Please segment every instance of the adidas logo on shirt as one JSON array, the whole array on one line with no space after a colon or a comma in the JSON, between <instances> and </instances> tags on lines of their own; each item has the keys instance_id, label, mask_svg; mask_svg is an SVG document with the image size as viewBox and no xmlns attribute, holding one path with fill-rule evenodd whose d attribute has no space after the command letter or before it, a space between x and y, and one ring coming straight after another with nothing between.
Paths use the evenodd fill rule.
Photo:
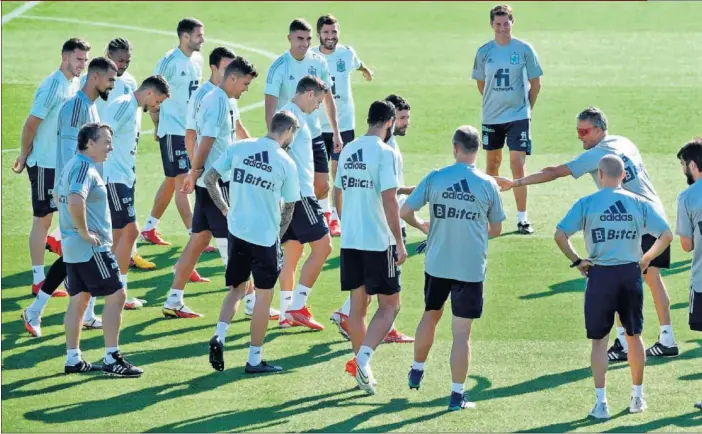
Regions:
<instances>
[{"instance_id":1,"label":"adidas logo on shirt","mask_svg":"<svg viewBox=\"0 0 702 434\"><path fill-rule=\"evenodd\" d=\"M622 202L618 200L606 210L604 212L600 217L600 221L632 221L634 217L630 214L628 214Z\"/></svg>"},{"instance_id":2,"label":"adidas logo on shirt","mask_svg":"<svg viewBox=\"0 0 702 434\"><path fill-rule=\"evenodd\" d=\"M363 162L363 150L359 148L359 150L352 154L346 161L344 165L344 169L349 169L366 170L366 163Z\"/></svg>"},{"instance_id":3,"label":"adidas logo on shirt","mask_svg":"<svg viewBox=\"0 0 702 434\"><path fill-rule=\"evenodd\" d=\"M295 80L294 76L290 75L289 80L291 81Z\"/></svg>"},{"instance_id":4,"label":"adidas logo on shirt","mask_svg":"<svg viewBox=\"0 0 702 434\"><path fill-rule=\"evenodd\" d=\"M186 72L185 71L181 71L181 76L186 76Z\"/></svg>"},{"instance_id":5,"label":"adidas logo on shirt","mask_svg":"<svg viewBox=\"0 0 702 434\"><path fill-rule=\"evenodd\" d=\"M454 199L472 202L476 201L475 200L475 196L471 194L467 181L468 180L462 179L461 181L456 183L452 186L442 193L442 198L449 199Z\"/></svg>"},{"instance_id":6,"label":"adidas logo on shirt","mask_svg":"<svg viewBox=\"0 0 702 434\"><path fill-rule=\"evenodd\" d=\"M248 157L243 161L245 165L262 170L267 172L271 172L273 168L269 165L269 161L268 150L263 152L254 154Z\"/></svg>"}]
</instances>

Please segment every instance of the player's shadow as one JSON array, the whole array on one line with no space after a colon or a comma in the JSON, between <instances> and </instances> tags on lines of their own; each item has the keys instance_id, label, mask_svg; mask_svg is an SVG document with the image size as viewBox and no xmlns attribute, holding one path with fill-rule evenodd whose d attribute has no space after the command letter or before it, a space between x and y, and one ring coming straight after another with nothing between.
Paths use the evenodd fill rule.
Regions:
<instances>
[{"instance_id":1,"label":"player's shadow","mask_svg":"<svg viewBox=\"0 0 702 434\"><path fill-rule=\"evenodd\" d=\"M692 259L686 259L688 260L679 261L671 263L669 269L661 269L661 276L664 277L681 273L691 271L691 265Z\"/></svg>"},{"instance_id":2,"label":"player's shadow","mask_svg":"<svg viewBox=\"0 0 702 434\"><path fill-rule=\"evenodd\" d=\"M32 271L30 270L8 275L2 277L0 285L3 289L11 289L21 287L27 287L29 292L33 278ZM7 300L3 298L3 304ZM10 252L6 252L6 254Z\"/></svg>"},{"instance_id":3,"label":"player's shadow","mask_svg":"<svg viewBox=\"0 0 702 434\"><path fill-rule=\"evenodd\" d=\"M572 432L579 428L593 426L611 421L620 418L629 414L628 407L616 413L611 415L609 419L596 419L592 417L587 417L567 422L561 422L539 427L526 430L521 430L517 432L530 433L553 432Z\"/></svg>"},{"instance_id":4,"label":"player's shadow","mask_svg":"<svg viewBox=\"0 0 702 434\"><path fill-rule=\"evenodd\" d=\"M118 416L124 416L173 399L200 393L204 390L211 391L235 382L246 381L258 378L257 376L245 374L242 365L220 372L214 371L207 375L182 381L170 381L166 383L133 391L114 397L99 398L72 404L58 405L24 413L24 417L29 420L40 421L48 424L76 422ZM275 361L287 370L275 375L284 376L297 368L308 367L323 363L347 353L347 349L332 351L330 344L320 343L310 347L306 353L296 354ZM199 352L200 362L207 364L207 358L204 354L208 347L206 342L198 344L204 351ZM176 353L172 357L182 357L183 351L192 350L191 346L173 348ZM285 402L278 413L282 416L285 408L285 417L289 417L290 401ZM260 409L247 412L255 420L260 419L262 413ZM109 386L96 383L95 391ZM299 400L305 403L313 402L308 396ZM233 423L242 424L241 418L235 416ZM166 426L153 429L157 431L171 430ZM320 395L320 400L337 393ZM138 356L129 359L139 365ZM221 431L216 428L203 429L207 431ZM36 393L39 397L44 391L37 389ZM101 373L96 375L100 378L104 378ZM150 375L147 369L144 375ZM320 404L320 408L329 404ZM91 377L91 373L84 376ZM191 427L188 431L195 430Z\"/></svg>"},{"instance_id":5,"label":"player's shadow","mask_svg":"<svg viewBox=\"0 0 702 434\"><path fill-rule=\"evenodd\" d=\"M685 375L679 377L680 380L687 381L695 381L702 380L702 372L698 373Z\"/></svg>"},{"instance_id":6,"label":"player's shadow","mask_svg":"<svg viewBox=\"0 0 702 434\"><path fill-rule=\"evenodd\" d=\"M657 430L672 431L676 431L680 428L692 428L692 432L699 430L702 425L702 412L696 409L689 412L674 416L654 420L636 425L623 426L615 427L604 432L612 433L623 432L633 432L638 433L649 432ZM691 396L690 401L690 407L693 408L693 399Z\"/></svg>"}]
</instances>

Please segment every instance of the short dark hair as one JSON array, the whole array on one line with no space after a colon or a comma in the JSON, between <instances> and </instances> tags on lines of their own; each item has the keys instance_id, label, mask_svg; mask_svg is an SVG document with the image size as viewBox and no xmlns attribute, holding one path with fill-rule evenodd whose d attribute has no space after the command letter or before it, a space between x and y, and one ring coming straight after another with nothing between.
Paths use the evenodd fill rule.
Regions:
<instances>
[{"instance_id":1,"label":"short dark hair","mask_svg":"<svg viewBox=\"0 0 702 434\"><path fill-rule=\"evenodd\" d=\"M282 111L275 114L272 119L269 132L271 134L279 135L292 128L294 133L299 126L297 120L291 112L287 111Z\"/></svg>"},{"instance_id":2,"label":"short dark hair","mask_svg":"<svg viewBox=\"0 0 702 434\"><path fill-rule=\"evenodd\" d=\"M702 171L702 136L698 137L695 137L684 145L677 154L677 158L682 161L687 165L691 162L695 162L698 170Z\"/></svg>"},{"instance_id":3,"label":"short dark hair","mask_svg":"<svg viewBox=\"0 0 702 434\"><path fill-rule=\"evenodd\" d=\"M310 32L312 31L312 27L311 26L305 19L301 18L296 18L290 23L289 28L289 33L292 33L296 31L306 31Z\"/></svg>"},{"instance_id":4,"label":"short dark hair","mask_svg":"<svg viewBox=\"0 0 702 434\"><path fill-rule=\"evenodd\" d=\"M225 47L221 46L213 49L209 56L209 65L212 66L218 67L222 59L226 58L230 59L234 59L236 56L233 51Z\"/></svg>"},{"instance_id":5,"label":"short dark hair","mask_svg":"<svg viewBox=\"0 0 702 434\"><path fill-rule=\"evenodd\" d=\"M88 144L89 140L96 141L99 139L100 130L105 129L112 133L113 133L113 129L107 124L98 122L92 122L84 125L79 131L77 139L77 148L79 151L83 151L87 149Z\"/></svg>"},{"instance_id":6,"label":"short dark hair","mask_svg":"<svg viewBox=\"0 0 702 434\"><path fill-rule=\"evenodd\" d=\"M296 94L303 94L310 91L314 91L315 94L318 94L322 92L326 92L328 89L325 83L319 78L315 76L311 75L305 75L298 83L296 89Z\"/></svg>"},{"instance_id":7,"label":"short dark hair","mask_svg":"<svg viewBox=\"0 0 702 434\"><path fill-rule=\"evenodd\" d=\"M453 138L453 144L459 147L464 153L472 153L477 152L480 146L480 138L478 130L474 127L469 125L465 125L458 128L455 132Z\"/></svg>"},{"instance_id":8,"label":"short dark hair","mask_svg":"<svg viewBox=\"0 0 702 434\"><path fill-rule=\"evenodd\" d=\"M394 105L388 101L382 100L378 101L374 101L370 106L368 114L367 122L369 126L379 126L385 123L390 120L395 118L396 114L396 110Z\"/></svg>"},{"instance_id":9,"label":"short dark hair","mask_svg":"<svg viewBox=\"0 0 702 434\"><path fill-rule=\"evenodd\" d=\"M127 39L121 38L115 38L108 43L106 50L109 54L119 51L130 51L132 48L130 43Z\"/></svg>"},{"instance_id":10,"label":"short dark hair","mask_svg":"<svg viewBox=\"0 0 702 434\"><path fill-rule=\"evenodd\" d=\"M320 33L323 26L326 25L331 25L336 24L338 23L338 19L334 16L330 14L326 14L321 16L320 16L317 21L317 33Z\"/></svg>"},{"instance_id":11,"label":"short dark hair","mask_svg":"<svg viewBox=\"0 0 702 434\"><path fill-rule=\"evenodd\" d=\"M71 38L64 43L62 47L62 54L64 53L71 52L77 49L87 52L91 50L91 45L86 41L82 39L78 38Z\"/></svg>"},{"instance_id":12,"label":"short dark hair","mask_svg":"<svg viewBox=\"0 0 702 434\"><path fill-rule=\"evenodd\" d=\"M153 75L143 80L140 86L140 89L151 88L157 92L170 98L170 87L166 79L161 75Z\"/></svg>"},{"instance_id":13,"label":"short dark hair","mask_svg":"<svg viewBox=\"0 0 702 434\"><path fill-rule=\"evenodd\" d=\"M238 77L242 77L247 75L251 75L255 79L258 75L258 74L253 64L246 59L240 56L235 56L229 64L225 70L224 77L225 79L229 78L233 73Z\"/></svg>"},{"instance_id":14,"label":"short dark hair","mask_svg":"<svg viewBox=\"0 0 702 434\"><path fill-rule=\"evenodd\" d=\"M604 131L606 131L608 127L608 123L607 118L603 111L596 107L590 106L578 114L577 119L581 121L589 121L595 127L599 128Z\"/></svg>"},{"instance_id":15,"label":"short dark hair","mask_svg":"<svg viewBox=\"0 0 702 434\"><path fill-rule=\"evenodd\" d=\"M510 21L514 21L512 8L508 5L504 4L502 5L498 5L494 7L490 10L490 22L493 23L495 16L507 16Z\"/></svg>"},{"instance_id":16,"label":"short dark hair","mask_svg":"<svg viewBox=\"0 0 702 434\"><path fill-rule=\"evenodd\" d=\"M191 34L196 28L203 26L203 23L198 20L194 18L184 18L179 21L177 28L177 34L179 38L185 33Z\"/></svg>"},{"instance_id":17,"label":"short dark hair","mask_svg":"<svg viewBox=\"0 0 702 434\"><path fill-rule=\"evenodd\" d=\"M395 106L396 111L399 111L410 110L410 106L408 102L403 98L399 95L391 94L386 97L385 100L391 103Z\"/></svg>"},{"instance_id":18,"label":"short dark hair","mask_svg":"<svg viewBox=\"0 0 702 434\"><path fill-rule=\"evenodd\" d=\"M92 59L89 64L87 73L91 74L95 72L105 73L111 70L118 72L116 64L110 59L106 57L101 56Z\"/></svg>"}]
</instances>

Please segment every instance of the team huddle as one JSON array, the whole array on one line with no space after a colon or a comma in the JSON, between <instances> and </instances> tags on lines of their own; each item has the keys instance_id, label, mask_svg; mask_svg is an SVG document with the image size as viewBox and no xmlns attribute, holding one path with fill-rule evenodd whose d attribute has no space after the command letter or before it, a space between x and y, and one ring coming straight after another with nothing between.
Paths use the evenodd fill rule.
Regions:
<instances>
[{"instance_id":1,"label":"team huddle","mask_svg":"<svg viewBox=\"0 0 702 434\"><path fill-rule=\"evenodd\" d=\"M136 241L169 246L156 227L173 198L189 238L173 270L173 280L161 311L166 318L202 318L184 302L186 284L207 281L195 269L201 253L220 253L227 290L209 346L209 362L216 371L224 371L227 328L240 307L251 317L249 354L244 370L250 374L275 373L284 369L261 358L269 320L282 328L299 327L324 330L310 310L310 294L332 250L332 237L340 237L340 287L348 297L330 319L351 344L353 353L344 370L370 395L377 393L370 361L381 343L414 343L414 356L408 376L409 389L420 389L426 362L446 301L451 297L452 330L450 411L474 407L464 390L470 362L471 323L482 316L489 238L500 236L506 219L500 193L513 188L517 207L516 232L528 236L536 231L527 217L527 186L590 173L600 191L578 200L556 228L555 242L576 269L588 278L585 293L585 326L591 343L596 402L590 416L609 418L605 381L608 362L629 361L632 377L631 412L644 412L643 376L646 357L673 357L679 354L670 319L670 302L660 271L670 267L671 229L636 145L623 136L609 135L606 114L592 106L577 115L577 132L585 151L570 162L525 175L525 161L532 151L530 124L543 73L533 46L512 36L513 12L504 4L489 11L495 38L477 50L472 76L482 97L482 127L458 126L451 139L454 164L427 174L416 186L405 186L403 157L396 137L406 136L410 122L410 103L395 93L372 103L367 112L367 132L357 135L350 73L358 70L368 82L375 76L351 47L339 44L340 24L332 14L317 19L318 47L311 47L313 29L304 19L293 19L288 30L290 49L271 63L264 86L266 131L264 137L252 137L244 124L237 102L260 74L251 62L220 45L209 53L210 78L202 84L204 23L188 17L177 25L178 46L165 54L141 85L127 72L133 50L128 40L119 37L109 42L104 55L88 61L91 44L75 37L63 43L61 67L40 83L22 133L21 152L12 170L20 174L26 166L32 190L33 223L29 241L36 299L21 315L29 334L41 337L41 316L50 297L71 296L65 318L67 356L65 374L98 371L117 377L140 377L144 372L121 355L118 342L123 310L142 308L145 301L127 297L129 267L156 268L136 251ZM692 139L677 154L690 187L679 196L676 232L685 251L694 251L690 291L690 328L702 332L702 248L702 205L702 139ZM407 257L407 224L428 236L416 251L425 254L425 311L413 338L394 328L400 308L401 268ZM135 209L136 167L142 114L148 112L154 124L154 139L159 143L164 176L145 226L138 228ZM659 340L646 350L643 341L643 280L651 289L660 326ZM81 329L104 329L105 357L101 367L81 358ZM498 176L504 144L508 146L513 179ZM588 255L578 256L568 238L583 230ZM44 276L44 246L59 256ZM481 146L488 158L485 174L475 166ZM104 298L102 319L94 314L96 298ZM271 307L276 283L281 291L278 309ZM49 234L54 212L59 216L59 230ZM608 350L609 334L616 321L618 335ZM423 221L416 213L428 205L430 221ZM377 298L377 311L366 321L372 299ZM306 244L310 250L295 279Z\"/></svg>"}]
</instances>

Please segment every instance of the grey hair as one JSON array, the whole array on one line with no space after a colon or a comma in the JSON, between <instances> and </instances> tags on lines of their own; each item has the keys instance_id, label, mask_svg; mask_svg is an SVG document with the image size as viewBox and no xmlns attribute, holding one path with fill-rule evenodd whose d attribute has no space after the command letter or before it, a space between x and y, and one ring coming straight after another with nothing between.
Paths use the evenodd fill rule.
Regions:
<instances>
[{"instance_id":1,"label":"grey hair","mask_svg":"<svg viewBox=\"0 0 702 434\"><path fill-rule=\"evenodd\" d=\"M624 163L622 159L618 156L613 154L609 154L601 158L599 162L598 167L605 177L618 180L621 179L624 173Z\"/></svg>"},{"instance_id":2,"label":"grey hair","mask_svg":"<svg viewBox=\"0 0 702 434\"><path fill-rule=\"evenodd\" d=\"M606 116L603 111L596 107L590 106L578 114L577 119L583 121L589 121L593 126L598 128L606 132L608 125L608 121Z\"/></svg>"},{"instance_id":3,"label":"grey hair","mask_svg":"<svg viewBox=\"0 0 702 434\"><path fill-rule=\"evenodd\" d=\"M478 151L480 144L479 134L477 129L474 127L469 125L465 125L458 128L455 132L452 140L454 145L459 146L460 150L465 153L474 153Z\"/></svg>"}]
</instances>

